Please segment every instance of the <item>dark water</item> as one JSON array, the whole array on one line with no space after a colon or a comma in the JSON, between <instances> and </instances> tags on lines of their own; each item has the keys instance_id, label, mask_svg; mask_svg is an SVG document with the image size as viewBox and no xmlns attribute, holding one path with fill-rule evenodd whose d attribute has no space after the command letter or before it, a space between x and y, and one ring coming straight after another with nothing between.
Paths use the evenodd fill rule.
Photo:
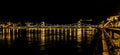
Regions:
<instances>
[{"instance_id":1,"label":"dark water","mask_svg":"<svg viewBox=\"0 0 120 55\"><path fill-rule=\"evenodd\" d=\"M24 54L41 55L62 55L66 54L77 55L84 55L89 52L88 50L93 39L94 34L98 31L94 28L70 28L72 29L68 28L56 28L49 30L51 29L47 29L43 28L41 29L36 29L38 30L33 29L29 30L24 29L18 30L7 29L5 30L1 30L0 37L0 48L1 54Z\"/></svg>"}]
</instances>

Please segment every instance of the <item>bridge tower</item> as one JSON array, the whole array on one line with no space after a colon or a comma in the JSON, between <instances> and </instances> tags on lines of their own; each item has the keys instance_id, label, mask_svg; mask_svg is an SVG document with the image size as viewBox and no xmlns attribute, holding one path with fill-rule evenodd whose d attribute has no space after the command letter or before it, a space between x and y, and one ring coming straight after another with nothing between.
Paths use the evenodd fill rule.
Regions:
<instances>
[{"instance_id":1,"label":"bridge tower","mask_svg":"<svg viewBox=\"0 0 120 55\"><path fill-rule=\"evenodd\" d=\"M78 27L81 26L81 22L80 19L77 23Z\"/></svg>"},{"instance_id":2,"label":"bridge tower","mask_svg":"<svg viewBox=\"0 0 120 55\"><path fill-rule=\"evenodd\" d=\"M43 20L41 23L42 28L44 25L45 27L45 22Z\"/></svg>"}]
</instances>

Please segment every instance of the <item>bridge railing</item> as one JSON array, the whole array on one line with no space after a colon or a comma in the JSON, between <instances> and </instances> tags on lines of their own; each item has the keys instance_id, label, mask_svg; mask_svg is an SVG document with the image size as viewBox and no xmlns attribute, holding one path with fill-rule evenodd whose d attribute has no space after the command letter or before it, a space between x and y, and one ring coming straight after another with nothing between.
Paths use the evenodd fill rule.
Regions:
<instances>
[{"instance_id":1,"label":"bridge railing","mask_svg":"<svg viewBox=\"0 0 120 55\"><path fill-rule=\"evenodd\" d=\"M113 37L117 36L116 37L118 36L114 35L114 33L109 34L106 30L104 30L105 36L105 40L107 44L108 48L108 51L110 55L120 55L120 38L114 39L116 38L111 38ZM111 34L112 34L112 35L111 36ZM120 36L120 35L119 34L119 36Z\"/></svg>"}]
</instances>

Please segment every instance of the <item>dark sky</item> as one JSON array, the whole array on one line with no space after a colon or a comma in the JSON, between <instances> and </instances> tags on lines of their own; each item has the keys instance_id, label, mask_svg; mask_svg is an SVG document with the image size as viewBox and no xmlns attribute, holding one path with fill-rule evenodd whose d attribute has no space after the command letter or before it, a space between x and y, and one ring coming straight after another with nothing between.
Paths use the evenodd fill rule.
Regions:
<instances>
[{"instance_id":1,"label":"dark sky","mask_svg":"<svg viewBox=\"0 0 120 55\"><path fill-rule=\"evenodd\" d=\"M93 20L92 24L93 23L97 23L109 16L117 14L118 11L119 13L120 6L120 2L115 0L104 1L100 0L92 1L93 0L86 1L88 0L81 0L79 1L74 2L72 1L57 1L51 2L51 1L46 2L45 0L45 2L29 3L30 2L25 3L21 3L17 4L18 3L11 5L6 5L2 7L5 8L1 10L2 12L0 16L0 19L3 20L8 20L16 22L19 21L24 22L26 21L39 22L43 20L48 23L58 23L62 24L67 23L72 23L76 22L80 19L88 19L92 18ZM25 4L27 5L24 5Z\"/></svg>"}]
</instances>

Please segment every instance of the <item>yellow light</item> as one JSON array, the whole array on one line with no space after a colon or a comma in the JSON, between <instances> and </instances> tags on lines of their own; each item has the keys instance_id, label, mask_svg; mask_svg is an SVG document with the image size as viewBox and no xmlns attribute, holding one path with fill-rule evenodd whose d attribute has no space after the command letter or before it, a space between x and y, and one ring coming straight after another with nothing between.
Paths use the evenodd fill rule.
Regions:
<instances>
[{"instance_id":1,"label":"yellow light","mask_svg":"<svg viewBox=\"0 0 120 55\"><path fill-rule=\"evenodd\" d=\"M42 28L41 33L41 45L45 45L45 30L46 29Z\"/></svg>"},{"instance_id":2,"label":"yellow light","mask_svg":"<svg viewBox=\"0 0 120 55\"><path fill-rule=\"evenodd\" d=\"M82 36L80 35L82 35L81 28L78 28L77 31L77 41L79 42L83 41L81 39Z\"/></svg>"},{"instance_id":3,"label":"yellow light","mask_svg":"<svg viewBox=\"0 0 120 55\"><path fill-rule=\"evenodd\" d=\"M120 20L118 23L118 27L120 27Z\"/></svg>"}]
</instances>

